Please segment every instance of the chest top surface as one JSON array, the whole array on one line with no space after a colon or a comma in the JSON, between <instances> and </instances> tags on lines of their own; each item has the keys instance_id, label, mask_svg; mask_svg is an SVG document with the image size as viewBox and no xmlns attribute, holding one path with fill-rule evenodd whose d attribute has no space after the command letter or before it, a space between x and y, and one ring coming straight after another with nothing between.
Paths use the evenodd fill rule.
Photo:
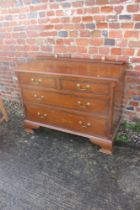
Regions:
<instances>
[{"instance_id":1,"label":"chest top surface","mask_svg":"<svg viewBox=\"0 0 140 210\"><path fill-rule=\"evenodd\" d=\"M16 72L25 72L40 73L52 75L74 76L88 77L95 78L101 78L111 80L118 80L124 73L127 66L128 65L122 62L106 62L108 61L103 62L95 60L81 59L75 59L61 58L57 58L47 57L49 58L38 59L31 61L27 63L20 64L16 70Z\"/></svg>"}]
</instances>

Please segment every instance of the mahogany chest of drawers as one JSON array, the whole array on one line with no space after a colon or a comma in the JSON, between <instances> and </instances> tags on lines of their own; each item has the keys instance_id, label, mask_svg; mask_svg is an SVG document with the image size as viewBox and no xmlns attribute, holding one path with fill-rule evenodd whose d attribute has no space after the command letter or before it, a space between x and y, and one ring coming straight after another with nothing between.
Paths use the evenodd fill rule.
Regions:
<instances>
[{"instance_id":1,"label":"mahogany chest of drawers","mask_svg":"<svg viewBox=\"0 0 140 210\"><path fill-rule=\"evenodd\" d=\"M112 153L113 140L115 136L121 118L124 78L125 70L127 65L122 63L110 63L79 59L45 58L47 59L37 59L34 61L28 63L20 64L16 72L21 88L23 101L25 109L25 127L26 131L31 132L36 128L42 126L82 136L89 138L91 142L101 146L100 151L108 154Z\"/></svg>"}]
</instances>

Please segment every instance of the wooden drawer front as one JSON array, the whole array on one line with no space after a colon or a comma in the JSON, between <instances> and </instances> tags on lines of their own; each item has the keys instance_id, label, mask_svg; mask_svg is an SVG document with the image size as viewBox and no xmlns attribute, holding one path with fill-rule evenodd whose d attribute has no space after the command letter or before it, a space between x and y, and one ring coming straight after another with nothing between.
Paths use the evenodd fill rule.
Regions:
<instances>
[{"instance_id":1,"label":"wooden drawer front","mask_svg":"<svg viewBox=\"0 0 140 210\"><path fill-rule=\"evenodd\" d=\"M61 87L62 89L67 90L77 91L89 93L102 94L108 94L109 92L109 85L105 84L95 83L97 82L93 83L89 82L88 81L86 82L85 82L81 81L83 82L78 81L66 80L61 79L60 81Z\"/></svg>"},{"instance_id":2,"label":"wooden drawer front","mask_svg":"<svg viewBox=\"0 0 140 210\"><path fill-rule=\"evenodd\" d=\"M26 73L22 74L18 74L20 75L18 76L21 83L22 84L26 85L30 85L39 87L50 88L56 88L56 82L55 78L42 76L43 75L37 74Z\"/></svg>"},{"instance_id":3,"label":"wooden drawer front","mask_svg":"<svg viewBox=\"0 0 140 210\"><path fill-rule=\"evenodd\" d=\"M94 117L75 114L69 113L71 112L66 112L58 109L54 109L51 107L47 107L28 104L27 106L26 104L26 111L27 119L33 121L58 127L68 129L70 130L79 132L92 135L97 135L106 136L107 132L107 122L106 120L102 118L98 118Z\"/></svg>"},{"instance_id":4,"label":"wooden drawer front","mask_svg":"<svg viewBox=\"0 0 140 210\"><path fill-rule=\"evenodd\" d=\"M22 92L24 94L22 94L25 101L29 101L33 103L44 104L48 104L62 107L67 108L75 109L81 111L91 112L103 115L107 115L108 114L109 100L105 100L94 98L90 98L78 97L70 95L61 94L47 91L42 91L27 89L23 89Z\"/></svg>"}]
</instances>

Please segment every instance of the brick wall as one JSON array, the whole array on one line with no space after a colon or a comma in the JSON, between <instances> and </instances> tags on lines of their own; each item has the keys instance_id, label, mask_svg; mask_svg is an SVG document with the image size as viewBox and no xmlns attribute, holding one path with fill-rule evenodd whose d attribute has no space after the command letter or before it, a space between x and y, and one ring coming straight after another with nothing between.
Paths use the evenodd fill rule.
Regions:
<instances>
[{"instance_id":1,"label":"brick wall","mask_svg":"<svg viewBox=\"0 0 140 210\"><path fill-rule=\"evenodd\" d=\"M14 70L17 63L26 61L40 55L46 56L49 55L53 55L73 57L96 58L102 58L104 55L107 59L116 60L122 60L130 63L130 68L126 76L126 81L124 105L124 115L125 119L131 119L135 117L140 117L140 0L0 0L0 90L3 96L11 100L19 100L20 97L18 85L14 77Z\"/></svg>"}]
</instances>

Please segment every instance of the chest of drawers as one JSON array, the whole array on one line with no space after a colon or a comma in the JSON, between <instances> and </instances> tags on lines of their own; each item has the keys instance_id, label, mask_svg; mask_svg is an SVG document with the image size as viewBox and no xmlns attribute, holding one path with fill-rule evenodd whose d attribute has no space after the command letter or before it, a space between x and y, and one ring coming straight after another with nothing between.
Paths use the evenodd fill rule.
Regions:
<instances>
[{"instance_id":1,"label":"chest of drawers","mask_svg":"<svg viewBox=\"0 0 140 210\"><path fill-rule=\"evenodd\" d=\"M20 84L25 111L25 127L26 131L31 132L35 129L41 126L66 132L86 137L92 142L100 146L100 151L108 154L112 154L112 150L113 140L120 122L121 117L124 80L124 76L127 65L122 63L108 63L88 60L76 59L47 58L45 59L37 59L31 62L19 65L16 72Z\"/></svg>"}]
</instances>

